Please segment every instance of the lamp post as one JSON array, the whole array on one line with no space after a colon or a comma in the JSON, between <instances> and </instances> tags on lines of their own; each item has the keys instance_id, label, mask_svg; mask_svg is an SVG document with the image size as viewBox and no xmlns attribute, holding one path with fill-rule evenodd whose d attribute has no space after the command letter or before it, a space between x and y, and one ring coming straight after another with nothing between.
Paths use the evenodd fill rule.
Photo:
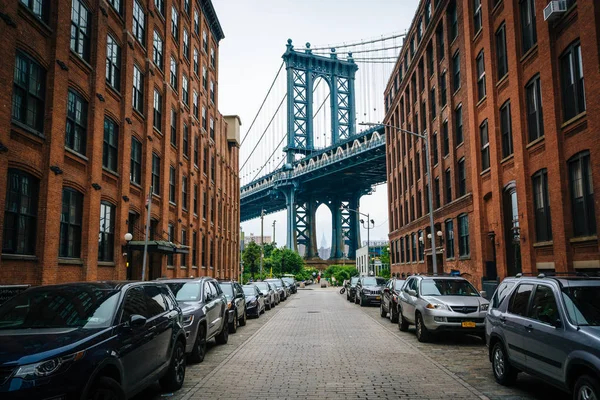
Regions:
<instances>
[{"instance_id":1,"label":"lamp post","mask_svg":"<svg viewBox=\"0 0 600 400\"><path fill-rule=\"evenodd\" d=\"M274 244L275 242L276 223L278 221L274 220L272 224L273 229L273 233L272 242L270 243Z\"/></svg>"},{"instance_id":2,"label":"lamp post","mask_svg":"<svg viewBox=\"0 0 600 400\"><path fill-rule=\"evenodd\" d=\"M346 210L354 212L360 215L365 216L367 217L367 221L361 219L360 221L363 227L363 228L367 229L367 258L369 264L370 262L370 229L374 228L375 223L373 219L370 219L370 215L368 213L366 214L356 210L348 208L343 208L341 209ZM368 266L369 271L370 270L370 266ZM365 223L366 221L366 226L365 227ZM370 225L372 224L373 226Z\"/></svg>"},{"instance_id":3,"label":"lamp post","mask_svg":"<svg viewBox=\"0 0 600 400\"><path fill-rule=\"evenodd\" d=\"M260 250L261 248L260 257L260 273L262 277L263 271L263 267L264 247L264 222L265 210L263 209L262 208L260 217L261 219L261 243Z\"/></svg>"},{"instance_id":4,"label":"lamp post","mask_svg":"<svg viewBox=\"0 0 600 400\"><path fill-rule=\"evenodd\" d=\"M429 140L427 135L413 132L388 124L365 122L363 122L358 125L367 126L382 126L394 129L402 133L414 136L423 140L426 153L426 161L428 180L428 185L429 187L428 194L429 216L431 233L435 231L435 227L433 213L433 202L432 193L433 191L432 174L430 162L430 155ZM438 270L437 271L436 244L435 237L432 236L431 241L433 274L437 274Z\"/></svg>"}]
</instances>

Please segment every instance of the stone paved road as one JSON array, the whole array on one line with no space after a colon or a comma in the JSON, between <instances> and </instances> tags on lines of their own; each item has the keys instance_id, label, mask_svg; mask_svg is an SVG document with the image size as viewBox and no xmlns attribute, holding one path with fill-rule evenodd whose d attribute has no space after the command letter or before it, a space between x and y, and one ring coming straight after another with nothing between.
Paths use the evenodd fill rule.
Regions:
<instances>
[{"instance_id":1,"label":"stone paved road","mask_svg":"<svg viewBox=\"0 0 600 400\"><path fill-rule=\"evenodd\" d=\"M475 337L444 338L434 344L420 344L412 332L398 332L397 325L379 317L379 307L362 308L349 302L333 288L322 289L315 286L312 290L299 290L298 294L257 320L251 320L234 335L230 336L228 345L222 346L212 345L203 364L188 366L184 388L173 395L161 393L157 384L136 397L135 400L158 399L188 400L205 399L397 399L486 399L516 400L535 399L567 399L557 391L530 377L521 376L516 388L505 388L495 383L486 354L486 347ZM233 384L233 376L239 377L238 385Z\"/></svg>"}]
</instances>

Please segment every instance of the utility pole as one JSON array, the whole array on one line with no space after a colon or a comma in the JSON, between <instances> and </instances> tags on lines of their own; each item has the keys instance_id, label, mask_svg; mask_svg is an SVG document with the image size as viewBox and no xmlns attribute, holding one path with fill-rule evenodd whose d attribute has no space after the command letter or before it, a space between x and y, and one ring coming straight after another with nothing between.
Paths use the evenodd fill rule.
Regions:
<instances>
[{"instance_id":1,"label":"utility pole","mask_svg":"<svg viewBox=\"0 0 600 400\"><path fill-rule=\"evenodd\" d=\"M274 220L272 225L273 229L272 244L276 242L275 240L276 224L276 220Z\"/></svg>"},{"instance_id":2,"label":"utility pole","mask_svg":"<svg viewBox=\"0 0 600 400\"><path fill-rule=\"evenodd\" d=\"M148 194L147 203L147 214L145 232L144 250L143 254L142 277L141 281L145 281L146 277L147 254L149 230L150 226L151 217L151 213L152 195L153 187L151 186Z\"/></svg>"},{"instance_id":3,"label":"utility pole","mask_svg":"<svg viewBox=\"0 0 600 400\"><path fill-rule=\"evenodd\" d=\"M265 211L266 210L262 209L260 219L261 217L261 243L260 250L261 248L260 257L260 273L262 277L263 272L263 268L264 248L264 221Z\"/></svg>"}]
</instances>

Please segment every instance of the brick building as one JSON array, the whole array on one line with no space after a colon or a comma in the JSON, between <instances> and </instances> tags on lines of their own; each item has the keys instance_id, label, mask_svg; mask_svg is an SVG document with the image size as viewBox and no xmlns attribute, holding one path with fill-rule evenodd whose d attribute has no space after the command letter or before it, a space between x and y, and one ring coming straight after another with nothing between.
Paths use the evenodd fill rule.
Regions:
<instances>
[{"instance_id":1,"label":"brick building","mask_svg":"<svg viewBox=\"0 0 600 400\"><path fill-rule=\"evenodd\" d=\"M387 111L385 123L428 135L431 147L435 233L439 271L465 273L477 284L520 272L600 270L600 249L597 235L600 222L600 105L597 95L600 89L600 2L567 0L567 10L544 20L545 0L421 0L385 93ZM387 151L392 272L432 272L432 262L427 195L428 189L423 142L389 128L387 132Z\"/></svg>"},{"instance_id":2,"label":"brick building","mask_svg":"<svg viewBox=\"0 0 600 400\"><path fill-rule=\"evenodd\" d=\"M218 49L223 33L211 0L24 0L1 3L0 42L1 53L0 80L6 84L0 96L0 219L0 284L48 284L67 281L141 278L144 230L148 213L147 200L151 196L150 237L147 278L208 275L222 278L238 276L239 268L239 184L238 178L239 118L222 116L218 110ZM131 233L134 239L127 243L125 233Z\"/></svg>"}]
</instances>

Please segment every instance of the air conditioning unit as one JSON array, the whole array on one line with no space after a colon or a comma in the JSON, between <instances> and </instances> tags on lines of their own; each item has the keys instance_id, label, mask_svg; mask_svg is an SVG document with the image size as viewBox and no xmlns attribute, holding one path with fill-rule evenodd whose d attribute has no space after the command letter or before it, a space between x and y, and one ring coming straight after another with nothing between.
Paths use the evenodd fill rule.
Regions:
<instances>
[{"instance_id":1,"label":"air conditioning unit","mask_svg":"<svg viewBox=\"0 0 600 400\"><path fill-rule=\"evenodd\" d=\"M558 18L567 11L567 0L559 0L557 1L550 1L543 11L544 15L544 20L550 22Z\"/></svg>"}]
</instances>

